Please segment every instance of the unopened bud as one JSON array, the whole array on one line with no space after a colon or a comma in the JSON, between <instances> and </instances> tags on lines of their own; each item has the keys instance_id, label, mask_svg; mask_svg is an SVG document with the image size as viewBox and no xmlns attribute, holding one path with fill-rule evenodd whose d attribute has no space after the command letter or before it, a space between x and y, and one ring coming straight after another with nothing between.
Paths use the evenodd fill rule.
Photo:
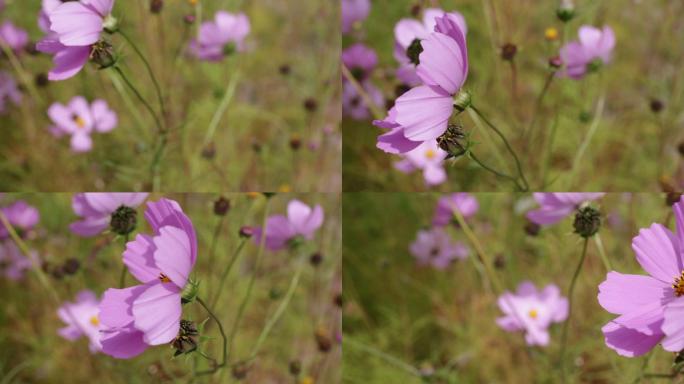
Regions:
<instances>
[{"instance_id":1,"label":"unopened bud","mask_svg":"<svg viewBox=\"0 0 684 384\"><path fill-rule=\"evenodd\" d=\"M194 322L186 320L180 320L180 325L179 332L175 339L173 340L172 345L176 350L174 356L190 353L196 350L198 345L198 339L199 333Z\"/></svg>"},{"instance_id":2,"label":"unopened bud","mask_svg":"<svg viewBox=\"0 0 684 384\"><path fill-rule=\"evenodd\" d=\"M650 102L650 108L653 113L657 113L661 112L664 108L664 104L661 100L657 99L652 99Z\"/></svg>"},{"instance_id":3,"label":"unopened bud","mask_svg":"<svg viewBox=\"0 0 684 384\"><path fill-rule=\"evenodd\" d=\"M193 14L188 14L183 17L183 20L186 25L190 25L194 24L196 20L196 16Z\"/></svg>"},{"instance_id":4,"label":"unopened bud","mask_svg":"<svg viewBox=\"0 0 684 384\"><path fill-rule=\"evenodd\" d=\"M319 351L324 352L329 352L332 347L332 340L328 331L323 328L316 329L315 336L316 342L318 346Z\"/></svg>"},{"instance_id":5,"label":"unopened bud","mask_svg":"<svg viewBox=\"0 0 684 384\"><path fill-rule=\"evenodd\" d=\"M529 221L525 226L524 228L526 233L530 236L536 236L539 234L541 227L540 225L531 221Z\"/></svg>"},{"instance_id":6,"label":"unopened bud","mask_svg":"<svg viewBox=\"0 0 684 384\"><path fill-rule=\"evenodd\" d=\"M111 216L110 223L110 227L111 231L117 234L124 236L129 234L134 231L137 225L137 214L136 210L132 208L127 206L122 205L114 211Z\"/></svg>"},{"instance_id":7,"label":"unopened bud","mask_svg":"<svg viewBox=\"0 0 684 384\"><path fill-rule=\"evenodd\" d=\"M556 12L558 19L565 23L566 23L573 19L575 15L575 8L574 4L572 0L561 0L561 3L559 7Z\"/></svg>"},{"instance_id":8,"label":"unopened bud","mask_svg":"<svg viewBox=\"0 0 684 384\"><path fill-rule=\"evenodd\" d=\"M549 58L548 63L549 67L554 70L560 69L562 67L563 63L560 57L558 56L553 57Z\"/></svg>"},{"instance_id":9,"label":"unopened bud","mask_svg":"<svg viewBox=\"0 0 684 384\"><path fill-rule=\"evenodd\" d=\"M62 267L63 272L68 275L72 275L76 273L79 269L80 267L80 263L77 259L73 258L68 258Z\"/></svg>"},{"instance_id":10,"label":"unopened bud","mask_svg":"<svg viewBox=\"0 0 684 384\"><path fill-rule=\"evenodd\" d=\"M578 209L576 213L573 225L576 233L585 238L589 238L597 233L601 225L601 216L598 210L590 206L586 206Z\"/></svg>"},{"instance_id":11,"label":"unopened bud","mask_svg":"<svg viewBox=\"0 0 684 384\"><path fill-rule=\"evenodd\" d=\"M461 126L457 124L449 124L446 131L442 135L437 138L437 145L448 154L446 158L456 158L462 156L466 151L466 145L462 142L467 138Z\"/></svg>"},{"instance_id":12,"label":"unopened bud","mask_svg":"<svg viewBox=\"0 0 684 384\"><path fill-rule=\"evenodd\" d=\"M472 102L472 97L469 91L461 89L458 94L454 98L454 107L460 112L464 111L471 106Z\"/></svg>"},{"instance_id":13,"label":"unopened bud","mask_svg":"<svg viewBox=\"0 0 684 384\"><path fill-rule=\"evenodd\" d=\"M323 257L321 253L319 252L314 252L310 257L310 263L315 267L321 264Z\"/></svg>"},{"instance_id":14,"label":"unopened bud","mask_svg":"<svg viewBox=\"0 0 684 384\"><path fill-rule=\"evenodd\" d=\"M511 43L505 43L501 48L501 58L506 61L513 61L516 55L517 51L517 46Z\"/></svg>"},{"instance_id":15,"label":"unopened bud","mask_svg":"<svg viewBox=\"0 0 684 384\"><path fill-rule=\"evenodd\" d=\"M154 14L158 14L162 11L164 3L163 0L151 0L150 5L150 12Z\"/></svg>"},{"instance_id":16,"label":"unopened bud","mask_svg":"<svg viewBox=\"0 0 684 384\"><path fill-rule=\"evenodd\" d=\"M242 238L247 239L251 238L254 234L254 230L252 227L248 226L244 226L240 228L239 232L239 236Z\"/></svg>"},{"instance_id":17,"label":"unopened bud","mask_svg":"<svg viewBox=\"0 0 684 384\"><path fill-rule=\"evenodd\" d=\"M223 197L219 197L214 203L214 213L219 216L225 216L228 212L230 208L230 201L227 199Z\"/></svg>"},{"instance_id":18,"label":"unopened bud","mask_svg":"<svg viewBox=\"0 0 684 384\"><path fill-rule=\"evenodd\" d=\"M117 62L117 56L111 44L103 40L97 42L92 46L90 56L90 60L99 66L99 69L103 69L108 68L114 66Z\"/></svg>"},{"instance_id":19,"label":"unopened bud","mask_svg":"<svg viewBox=\"0 0 684 384\"><path fill-rule=\"evenodd\" d=\"M289 363L289 370L290 374L294 376L298 376L301 372L301 362L298 360L294 360Z\"/></svg>"},{"instance_id":20,"label":"unopened bud","mask_svg":"<svg viewBox=\"0 0 684 384\"><path fill-rule=\"evenodd\" d=\"M246 378L249 368L247 364L243 362L239 362L233 366L232 373L233 378L237 380L241 380L245 378Z\"/></svg>"}]
</instances>

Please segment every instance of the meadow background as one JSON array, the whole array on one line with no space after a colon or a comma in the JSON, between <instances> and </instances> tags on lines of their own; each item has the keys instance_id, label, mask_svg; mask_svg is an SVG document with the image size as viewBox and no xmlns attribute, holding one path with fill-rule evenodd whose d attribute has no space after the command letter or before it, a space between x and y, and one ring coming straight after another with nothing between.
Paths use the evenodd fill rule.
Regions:
<instances>
[{"instance_id":1,"label":"meadow background","mask_svg":"<svg viewBox=\"0 0 684 384\"><path fill-rule=\"evenodd\" d=\"M551 325L551 342L547 348L527 347L520 333L508 333L498 327L494 320L502 314L496 303L497 296L486 279L481 278L474 264L472 246L461 229L449 228L451 237L471 247L470 258L455 262L446 270L418 267L409 250L418 230L430 225L439 194L429 193L348 193L343 196L345 222L355 222L344 227L343 266L345 307L343 313L344 348L343 383L561 383L558 360L562 323ZM485 251L494 262L495 273L507 290L514 290L521 281L530 280L539 288L554 282L565 297L581 253L582 239L573 232L573 218L569 217L553 226L542 229L536 237L527 234L524 213L535 205L529 194L497 193L477 193L480 209L468 222ZM570 383L624 383L649 382L682 382L681 376L677 379L641 377L642 373L669 374L675 355L657 346L647 357L623 358L605 345L601 327L615 316L598 306L598 286L605 278L607 270L601 260L596 241L590 238L587 256L576 285L565 360ZM646 274L637 263L630 241L639 231L657 221L674 229L674 220L662 194L607 194L594 204L602 212L603 222L599 235L612 269L624 273ZM432 373L423 378L411 372Z\"/></svg>"},{"instance_id":2,"label":"meadow background","mask_svg":"<svg viewBox=\"0 0 684 384\"><path fill-rule=\"evenodd\" d=\"M512 1L480 0L373 0L370 15L353 33L343 38L343 48L361 41L379 54L379 64L370 81L381 89L389 104L397 97L396 88L400 85L394 74L397 64L393 56L393 28L401 18L421 18L420 10L431 6L462 13L468 25L467 41L471 71L463 88L472 92L474 104L505 133L521 158L532 190L567 191L660 191L664 189L681 190L683 181L682 158L678 151L684 125L684 72L682 68L684 57L684 3L670 0L575 0L576 17L565 26L555 17L559 1L520 0ZM370 121L357 121L343 117L344 191L405 191L428 190L419 171L407 176L391 166L399 157L387 154L375 148L377 136L384 131L371 125ZM562 41L577 40L577 29L584 24L613 27L617 39L612 62L598 72L579 81L562 78L553 79L536 120L533 138L522 139L522 132L532 121L536 104L548 74L548 58L557 55ZM439 191L513 191L512 184L487 173L467 159L446 162L449 181L433 189ZM465 113L457 119L476 143L474 150L482 160L498 169L514 173L513 162L500 141L494 140ZM515 44L518 50L514 60L517 76L517 91L513 95L511 64L501 59L501 47L507 43ZM597 131L580 157L579 149L594 123ZM545 40L546 28L556 28L560 38L552 42ZM654 113L649 106L654 99L660 101L664 107L660 113Z\"/></svg>"},{"instance_id":3,"label":"meadow background","mask_svg":"<svg viewBox=\"0 0 684 384\"><path fill-rule=\"evenodd\" d=\"M1 383L189 383L237 383L229 367L212 376L205 376L192 380L193 369L207 369L207 361L195 354L172 359L174 349L166 345L151 348L138 357L128 360L117 360L103 354L90 354L86 338L71 342L60 337L56 331L64 325L57 316L57 306L34 270L28 270L23 280L14 282L0 276L0 379ZM339 383L341 372L341 311L335 300L341 293L341 213L338 194L279 194L271 199L269 214L283 214L290 199L297 198L311 205L320 203L325 212L325 220L313 241L304 243L301 249L307 260L298 288L284 314L265 342L242 382L249 383ZM100 296L108 287L118 287L122 264L123 239L106 234L84 239L71 233L67 225L77 219L71 208L71 194L6 194L0 204L5 205L16 199L22 198L40 210L41 220L35 230L27 234L27 243L49 267L45 271L49 287L62 300L74 301L77 291L88 288ZM267 200L260 194L225 194L232 207L224 218L214 215L213 206L218 194L153 194L147 199L155 201L163 197L177 200L194 224L198 237L198 259L192 275L201 282L199 296L209 301L216 294L219 278L240 242L238 231L242 225L261 225ZM284 251L275 253L266 250L261 261L252 295L241 322L228 359L231 366L249 356L264 325L273 315L288 287L300 255ZM227 333L231 329L254 269L258 246L249 240L231 271L214 312L222 321ZM216 324L209 320L202 334L211 338L204 343L205 353L220 360L222 341ZM57 278L50 272L70 258L78 259L80 267L75 274ZM190 318L199 324L209 316L197 303L184 305L184 319ZM134 233L149 232L141 206L138 210L138 228ZM297 360L302 368L299 376L292 376L289 365ZM317 267L307 261L315 252L323 256ZM329 342L327 352L319 348L321 342ZM128 274L126 286L132 285L134 278ZM215 254L211 256L211 244L215 244Z\"/></svg>"},{"instance_id":4,"label":"meadow background","mask_svg":"<svg viewBox=\"0 0 684 384\"><path fill-rule=\"evenodd\" d=\"M34 84L34 78L49 71L52 62L47 55L20 54L20 68L13 67L5 56L0 59L0 68L25 81L20 83L24 87L23 103L0 118L0 190L19 191L148 190L202 192L229 191L338 191L341 187L341 154L338 59L340 46L338 2L303 0L233 0L165 1L161 14L150 14L148 1L118 0L112 13L121 21L121 26L144 52L160 82L168 106L167 121L171 129L158 180L154 184L150 176L156 136L153 120L112 70L99 71L91 63L75 78L41 87ZM49 120L46 110L54 102L66 103L79 93L89 99L104 98L119 116L119 127L107 134L94 134L94 150L86 154L75 154L69 149L68 139L57 140L48 133ZM202 62L185 55L184 50L202 22L213 18L217 10L247 13L252 28L246 43L249 50L234 55L219 63ZM9 20L28 31L33 42L43 37L36 24L41 1L8 0L0 18L0 23ZM154 89L142 63L121 37L115 35L111 40L120 55L123 68L148 100L156 106ZM235 91L224 113L216 113L231 82ZM187 25L184 21L185 15L196 15L195 24ZM211 121L220 116L214 133L210 132ZM36 90L37 98L31 95L29 87Z\"/></svg>"}]
</instances>

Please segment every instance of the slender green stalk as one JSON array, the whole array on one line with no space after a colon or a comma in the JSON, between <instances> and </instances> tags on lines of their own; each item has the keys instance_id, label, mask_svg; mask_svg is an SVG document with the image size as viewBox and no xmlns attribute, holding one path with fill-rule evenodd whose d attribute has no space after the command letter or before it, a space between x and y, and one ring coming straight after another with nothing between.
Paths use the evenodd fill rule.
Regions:
<instances>
[{"instance_id":1,"label":"slender green stalk","mask_svg":"<svg viewBox=\"0 0 684 384\"><path fill-rule=\"evenodd\" d=\"M356 349L364 352L374 356L396 367L401 369L411 375L418 377L422 377L421 372L416 368L404 362L397 358L375 348L354 340L352 337L344 337L343 342L344 346L350 346Z\"/></svg>"},{"instance_id":2,"label":"slender green stalk","mask_svg":"<svg viewBox=\"0 0 684 384\"><path fill-rule=\"evenodd\" d=\"M646 373L645 371L653 354L653 350L652 350L643 358L643 362L639 372L639 374L635 379L633 383L633 384L637 384L641 382L641 381L644 377Z\"/></svg>"},{"instance_id":3,"label":"slender green stalk","mask_svg":"<svg viewBox=\"0 0 684 384\"><path fill-rule=\"evenodd\" d=\"M119 75L126 84L133 92L136 96L143 104L148 111L152 116L159 131L162 132L164 131L163 127L155 111L129 79L126 76L118 65L115 65L113 68Z\"/></svg>"},{"instance_id":4,"label":"slender green stalk","mask_svg":"<svg viewBox=\"0 0 684 384\"><path fill-rule=\"evenodd\" d=\"M128 35L121 30L117 31L127 42L133 49L145 65L147 71L154 85L157 95L161 110L162 120L166 120L167 114L164 99L159 83L156 78L154 72L145 56L142 52Z\"/></svg>"},{"instance_id":5,"label":"slender green stalk","mask_svg":"<svg viewBox=\"0 0 684 384\"><path fill-rule=\"evenodd\" d=\"M547 136L547 140L544 145L544 153L542 173L542 178L541 176L542 184L542 189L546 189L547 185L547 177L550 166L551 155L556 136L558 124L558 116L557 113L553 124L551 127L551 133Z\"/></svg>"},{"instance_id":6,"label":"slender green stalk","mask_svg":"<svg viewBox=\"0 0 684 384\"><path fill-rule=\"evenodd\" d=\"M216 365L210 369L196 372L194 376L199 376L203 375L212 374L225 366L227 361L227 351L228 339L226 336L223 326L221 322L204 302L200 297L196 297L196 301L203 307L210 316L217 324L223 340L223 345L222 362Z\"/></svg>"},{"instance_id":7,"label":"slender green stalk","mask_svg":"<svg viewBox=\"0 0 684 384\"><path fill-rule=\"evenodd\" d=\"M371 112L375 119L383 119L383 113L379 109L370 96L352 74L351 72L343 62L341 65L342 73L344 77L351 85L356 91L363 100L363 101L366 106Z\"/></svg>"},{"instance_id":8,"label":"slender green stalk","mask_svg":"<svg viewBox=\"0 0 684 384\"><path fill-rule=\"evenodd\" d=\"M594 240L605 268L608 271L614 270L609 259L606 253L599 233L596 233L593 237Z\"/></svg>"},{"instance_id":9,"label":"slender green stalk","mask_svg":"<svg viewBox=\"0 0 684 384\"><path fill-rule=\"evenodd\" d=\"M594 118L586 135L577 152L573 162L571 170L568 177L568 183L570 187L573 182L579 167L579 165L590 143L598 128L603 112L605 104L605 94L602 94L598 101L596 109Z\"/></svg>"},{"instance_id":10,"label":"slender green stalk","mask_svg":"<svg viewBox=\"0 0 684 384\"><path fill-rule=\"evenodd\" d=\"M226 110L230 104L234 95L240 76L240 72L236 71L231 77L231 79L225 91L221 102L215 112L210 123L206 133L204 142L204 146L208 145L211 141L222 118Z\"/></svg>"},{"instance_id":11,"label":"slender green stalk","mask_svg":"<svg viewBox=\"0 0 684 384\"><path fill-rule=\"evenodd\" d=\"M43 100L40 94L36 88L32 79L28 72L22 66L20 61L14 52L14 50L5 43L0 40L0 47L5 54L8 58L11 65L17 74L19 78L34 99L38 102L42 102Z\"/></svg>"},{"instance_id":12,"label":"slender green stalk","mask_svg":"<svg viewBox=\"0 0 684 384\"><path fill-rule=\"evenodd\" d=\"M262 345L266 339L289 305L299 283L305 262L307 257L306 254L302 254L298 260L296 270L284 298L273 315L268 321L259 336L247 360L248 362L255 359Z\"/></svg>"},{"instance_id":13,"label":"slender green stalk","mask_svg":"<svg viewBox=\"0 0 684 384\"><path fill-rule=\"evenodd\" d=\"M218 243L218 239L222 230L225 220L225 216L220 216L215 226L213 231L209 254L208 259L208 264L211 269L214 265L214 261L216 253L216 248ZM212 301L210 298L210 304ZM214 305L212 302L212 308Z\"/></svg>"},{"instance_id":14,"label":"slender green stalk","mask_svg":"<svg viewBox=\"0 0 684 384\"><path fill-rule=\"evenodd\" d=\"M470 152L469 154L470 158L474 161L484 169L494 174L499 177L507 179L513 182L520 191L525 189L521 186L516 178L506 174L498 171L482 162L474 153Z\"/></svg>"},{"instance_id":15,"label":"slender green stalk","mask_svg":"<svg viewBox=\"0 0 684 384\"><path fill-rule=\"evenodd\" d=\"M566 382L566 370L565 368L566 364L564 360L567 346L567 342L568 330L572 312L573 302L573 294L578 277L582 268L582 266L586 257L589 239L585 237L583 244L581 256L573 276L569 287L567 296L568 302L568 314L566 320L563 324L562 333L560 354L559 355L559 363L561 367L562 381Z\"/></svg>"},{"instance_id":16,"label":"slender green stalk","mask_svg":"<svg viewBox=\"0 0 684 384\"><path fill-rule=\"evenodd\" d=\"M543 104L543 101L549 89L552 82L555 77L555 72L551 71L546 79L542 90L537 98L534 111L530 122L523 132L522 136L525 138L529 133L531 140L534 136L533 133L533 129L536 122L538 118L539 113Z\"/></svg>"},{"instance_id":17,"label":"slender green stalk","mask_svg":"<svg viewBox=\"0 0 684 384\"><path fill-rule=\"evenodd\" d=\"M492 129L499 137L503 142L507 149L514 159L517 171L520 178L522 182L524 187L523 191L529 190L529 185L526 179L519 159L516 153L513 149L508 141L501 131L482 114L475 106L471 105L470 108Z\"/></svg>"},{"instance_id":18,"label":"slender green stalk","mask_svg":"<svg viewBox=\"0 0 684 384\"><path fill-rule=\"evenodd\" d=\"M226 268L223 272L221 276L219 285L212 303L212 307L215 307L223 290L224 285L227 277L232 269L247 241L246 239L243 239L238 246L235 251L232 258Z\"/></svg>"},{"instance_id":19,"label":"slender green stalk","mask_svg":"<svg viewBox=\"0 0 684 384\"><path fill-rule=\"evenodd\" d=\"M124 264L122 264L122 268L119 281L119 288L123 288L125 284L126 275L127 271L127 266ZM129 235L127 233L124 237L124 251L126 248L126 243L127 245L129 239Z\"/></svg>"}]
</instances>

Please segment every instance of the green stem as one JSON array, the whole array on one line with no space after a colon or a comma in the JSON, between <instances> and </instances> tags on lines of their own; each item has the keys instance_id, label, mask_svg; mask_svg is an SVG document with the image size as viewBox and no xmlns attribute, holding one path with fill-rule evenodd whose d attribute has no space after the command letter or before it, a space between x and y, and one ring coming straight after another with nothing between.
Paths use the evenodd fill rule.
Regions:
<instances>
[{"instance_id":1,"label":"green stem","mask_svg":"<svg viewBox=\"0 0 684 384\"><path fill-rule=\"evenodd\" d=\"M516 166L518 174L523 183L524 187L523 191L529 190L529 185L524 175L520 161L516 153L513 149L508 141L501 131L482 114L475 106L471 105L470 108L491 128L499 137L505 145L508 151L514 159Z\"/></svg>"},{"instance_id":2,"label":"green stem","mask_svg":"<svg viewBox=\"0 0 684 384\"><path fill-rule=\"evenodd\" d=\"M599 254L606 270L609 271L613 270L612 266L608 257L606 253L599 233L596 233L593 237L596 245L599 252Z\"/></svg>"},{"instance_id":3,"label":"green stem","mask_svg":"<svg viewBox=\"0 0 684 384\"><path fill-rule=\"evenodd\" d=\"M273 315L266 324L258 338L256 343L251 352L247 361L252 361L257 355L262 345L268 336L287 308L295 292L300 280L304 265L305 265L306 256L304 253L298 260L297 268L283 300Z\"/></svg>"},{"instance_id":4,"label":"green stem","mask_svg":"<svg viewBox=\"0 0 684 384\"><path fill-rule=\"evenodd\" d=\"M38 102L42 103L43 99L35 86L29 73L23 68L19 59L14 52L14 50L6 44L0 40L0 47L5 54L8 58L13 68L21 81L26 88L34 99Z\"/></svg>"},{"instance_id":5,"label":"green stem","mask_svg":"<svg viewBox=\"0 0 684 384\"><path fill-rule=\"evenodd\" d=\"M151 106L123 72L119 66L115 65L113 68L119 75L126 84L133 92L136 96L143 104L148 111L152 116L159 131L162 132L164 131L162 124L157 115L157 114Z\"/></svg>"},{"instance_id":6,"label":"green stem","mask_svg":"<svg viewBox=\"0 0 684 384\"><path fill-rule=\"evenodd\" d=\"M376 357L414 376L418 377L422 377L421 372L416 368L404 362L397 358L375 348L353 340L351 337L345 337L342 343L346 346L352 346L352 347Z\"/></svg>"},{"instance_id":7,"label":"green stem","mask_svg":"<svg viewBox=\"0 0 684 384\"><path fill-rule=\"evenodd\" d=\"M226 110L230 104L235 92L240 75L239 71L236 71L231 77L231 79L224 93L222 100L214 114L208 128L206 133L204 142L204 146L208 145L211 141L220 122Z\"/></svg>"},{"instance_id":8,"label":"green stem","mask_svg":"<svg viewBox=\"0 0 684 384\"><path fill-rule=\"evenodd\" d=\"M124 31L119 30L118 32L127 42L133 49L139 57L143 62L154 85L157 95L160 106L162 116L162 120L166 119L167 115L163 96L160 85L155 76L152 68L148 61L142 52L128 35L123 32Z\"/></svg>"},{"instance_id":9,"label":"green stem","mask_svg":"<svg viewBox=\"0 0 684 384\"><path fill-rule=\"evenodd\" d=\"M572 167L568 178L569 186L572 186L573 181L576 173L577 173L581 160L598 128L603 113L605 102L605 93L599 99L596 107L595 116L587 133L583 141L580 146L572 164Z\"/></svg>"},{"instance_id":10,"label":"green stem","mask_svg":"<svg viewBox=\"0 0 684 384\"><path fill-rule=\"evenodd\" d=\"M568 312L566 320L563 324L562 333L560 354L559 355L559 363L561 367L562 379L564 383L566 380L566 370L565 368L566 364L564 360L567 346L567 340L569 324L571 319L573 299L573 294L575 286L587 253L589 238L585 238L580 259L573 276L569 287L567 296L568 302Z\"/></svg>"},{"instance_id":11,"label":"green stem","mask_svg":"<svg viewBox=\"0 0 684 384\"><path fill-rule=\"evenodd\" d=\"M219 219L214 228L208 258L208 264L211 269L214 265L214 261L216 253L216 247L218 243L218 239L222 229L225 220L225 216L220 216ZM215 305L212 300L208 300L212 303L212 307L216 306Z\"/></svg>"},{"instance_id":12,"label":"green stem","mask_svg":"<svg viewBox=\"0 0 684 384\"><path fill-rule=\"evenodd\" d=\"M542 90L537 98L534 111L530 123L523 132L523 139L529 134L531 139L534 137L533 133L533 129L536 122L543 103L545 97L555 76L555 70L549 73L546 79Z\"/></svg>"},{"instance_id":13,"label":"green stem","mask_svg":"<svg viewBox=\"0 0 684 384\"><path fill-rule=\"evenodd\" d=\"M374 118L380 120L384 118L383 113L379 110L378 106L374 103L372 97L368 93L352 74L345 64L342 63L341 66L343 76L356 91L362 99L367 108L369 109Z\"/></svg>"},{"instance_id":14,"label":"green stem","mask_svg":"<svg viewBox=\"0 0 684 384\"><path fill-rule=\"evenodd\" d=\"M557 112L553 124L551 127L551 131L549 135L548 134L548 139L544 146L544 153L542 173L542 178L541 176L542 184L542 189L546 189L547 185L547 180L548 170L549 170L552 151L556 136L558 123L558 117Z\"/></svg>"},{"instance_id":15,"label":"green stem","mask_svg":"<svg viewBox=\"0 0 684 384\"><path fill-rule=\"evenodd\" d=\"M124 287L125 283L127 268L125 264L123 264L120 276L119 283L119 287L120 289ZM129 235L127 233L124 238L124 251L125 249L129 239Z\"/></svg>"},{"instance_id":16,"label":"green stem","mask_svg":"<svg viewBox=\"0 0 684 384\"><path fill-rule=\"evenodd\" d=\"M217 324L219 328L223 341L223 346L222 363L218 364L210 369L196 372L194 376L199 376L203 375L212 374L222 368L226 365L227 357L227 350L228 340L225 333L222 323L220 321L209 308L200 297L196 297L196 301L203 307L210 316Z\"/></svg>"},{"instance_id":17,"label":"green stem","mask_svg":"<svg viewBox=\"0 0 684 384\"><path fill-rule=\"evenodd\" d=\"M473 160L484 169L494 174L499 177L507 179L513 182L520 191L525 190L518 182L517 178L511 176L504 173L500 172L480 161L474 153L470 152L469 155L472 160Z\"/></svg>"},{"instance_id":18,"label":"green stem","mask_svg":"<svg viewBox=\"0 0 684 384\"><path fill-rule=\"evenodd\" d=\"M221 276L220 283L217 291L213 300L212 307L214 307L218 301L221 294L227 277L232 269L232 268L239 256L247 241L245 238L240 243L235 251L231 260Z\"/></svg>"}]
</instances>

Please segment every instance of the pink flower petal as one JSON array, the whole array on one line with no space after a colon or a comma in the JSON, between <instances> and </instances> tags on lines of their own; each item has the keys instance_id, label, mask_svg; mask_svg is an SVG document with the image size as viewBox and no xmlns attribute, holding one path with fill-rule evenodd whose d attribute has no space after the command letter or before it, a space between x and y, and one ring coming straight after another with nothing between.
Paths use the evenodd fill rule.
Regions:
<instances>
[{"instance_id":1,"label":"pink flower petal","mask_svg":"<svg viewBox=\"0 0 684 384\"><path fill-rule=\"evenodd\" d=\"M634 238L632 242L632 247L636 254L637 260L644 270L648 272L650 275L666 284L673 284L675 278L679 277L684 269L681 257L680 247L676 239L669 229L659 224L654 224L649 228L640 230L639 235Z\"/></svg>"},{"instance_id":2,"label":"pink flower petal","mask_svg":"<svg viewBox=\"0 0 684 384\"><path fill-rule=\"evenodd\" d=\"M441 135L446 131L448 121L453 112L453 102L452 97L440 88L427 86L419 86L410 90L397 99L395 106L397 115L395 122L404 127L404 136L408 139L414 141L423 141L435 139Z\"/></svg>"},{"instance_id":3,"label":"pink flower petal","mask_svg":"<svg viewBox=\"0 0 684 384\"><path fill-rule=\"evenodd\" d=\"M180 290L175 284L158 282L153 282L145 285L145 289L133 303L132 310L134 318L134 327L144 333L143 338L144 342L150 345L158 345L171 342L177 335L180 328L180 321L182 312Z\"/></svg>"},{"instance_id":4,"label":"pink flower petal","mask_svg":"<svg viewBox=\"0 0 684 384\"><path fill-rule=\"evenodd\" d=\"M190 272L194 265L194 260L192 257L190 240L186 232L179 228L171 226L164 226L159 231L159 235L154 237L152 240L156 248L153 254L154 261L157 267L174 283L181 289L185 287Z\"/></svg>"}]
</instances>

